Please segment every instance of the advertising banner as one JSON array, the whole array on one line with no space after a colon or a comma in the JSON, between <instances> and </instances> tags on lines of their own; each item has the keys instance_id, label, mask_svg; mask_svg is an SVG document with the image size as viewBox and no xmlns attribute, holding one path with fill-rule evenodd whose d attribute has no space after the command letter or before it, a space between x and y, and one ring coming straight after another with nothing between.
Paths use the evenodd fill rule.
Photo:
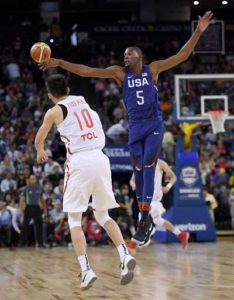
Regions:
<instances>
[{"instance_id":1,"label":"advertising banner","mask_svg":"<svg viewBox=\"0 0 234 300\"><path fill-rule=\"evenodd\" d=\"M215 226L210 216L209 211L204 199L203 190L199 168L199 161L197 152L179 152L177 155L175 170L176 170L177 181L174 188L173 206L169 210L164 213L163 217L177 227L182 231L190 232L191 239L198 241L215 241L216 237L216 233ZM176 236L162 227L157 227L154 237L157 241L168 242L179 242Z\"/></svg>"},{"instance_id":2,"label":"advertising banner","mask_svg":"<svg viewBox=\"0 0 234 300\"><path fill-rule=\"evenodd\" d=\"M103 151L108 157L110 159L111 169L114 172L132 172L133 170L131 164L130 158L130 154L129 149L127 144L109 144L111 145L106 145Z\"/></svg>"}]
</instances>

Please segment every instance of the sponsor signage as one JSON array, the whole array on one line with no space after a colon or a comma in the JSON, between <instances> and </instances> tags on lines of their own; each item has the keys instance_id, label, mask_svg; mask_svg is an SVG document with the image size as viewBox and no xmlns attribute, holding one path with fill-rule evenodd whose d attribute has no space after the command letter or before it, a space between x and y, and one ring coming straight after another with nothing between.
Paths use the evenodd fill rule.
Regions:
<instances>
[{"instance_id":1,"label":"sponsor signage","mask_svg":"<svg viewBox=\"0 0 234 300\"><path fill-rule=\"evenodd\" d=\"M163 214L164 218L172 223L182 231L190 232L192 238L197 241L214 241L216 238L215 226L210 216L202 191L202 186L199 169L199 163L198 154L195 152L178 152L177 155L176 164L175 168L177 177L177 181L174 189L173 206ZM170 242L179 242L178 238L173 234L163 228L157 228L154 238L159 241Z\"/></svg>"},{"instance_id":2,"label":"sponsor signage","mask_svg":"<svg viewBox=\"0 0 234 300\"><path fill-rule=\"evenodd\" d=\"M197 153L193 152L183 152L178 154L178 160L176 164L176 169L177 181L175 187L175 202L181 203L186 201L192 204L194 200L198 204L204 201L202 193L202 184L199 171L198 164L198 157Z\"/></svg>"},{"instance_id":3,"label":"sponsor signage","mask_svg":"<svg viewBox=\"0 0 234 300\"><path fill-rule=\"evenodd\" d=\"M133 170L131 165L129 147L128 149L128 145L124 144L109 144L111 145L107 145L103 150L103 151L108 157L110 159L111 169L114 172L132 172Z\"/></svg>"},{"instance_id":4,"label":"sponsor signage","mask_svg":"<svg viewBox=\"0 0 234 300\"><path fill-rule=\"evenodd\" d=\"M199 224L195 224L188 222L190 223L184 224L174 224L174 226L176 226L180 231L193 232L202 231L206 231L207 229L207 225L203 223ZM157 227L157 229L155 230L164 232L167 230L163 227Z\"/></svg>"}]
</instances>

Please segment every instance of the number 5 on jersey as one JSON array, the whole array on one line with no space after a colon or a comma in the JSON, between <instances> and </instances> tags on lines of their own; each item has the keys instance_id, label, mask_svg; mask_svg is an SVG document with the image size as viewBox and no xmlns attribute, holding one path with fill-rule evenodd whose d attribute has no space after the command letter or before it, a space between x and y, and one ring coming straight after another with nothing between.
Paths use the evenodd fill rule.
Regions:
<instances>
[{"instance_id":1,"label":"number 5 on jersey","mask_svg":"<svg viewBox=\"0 0 234 300\"><path fill-rule=\"evenodd\" d=\"M136 91L136 98L138 99L137 102L138 105L143 105L144 103L144 101L143 90L138 90L140 91Z\"/></svg>"}]
</instances>

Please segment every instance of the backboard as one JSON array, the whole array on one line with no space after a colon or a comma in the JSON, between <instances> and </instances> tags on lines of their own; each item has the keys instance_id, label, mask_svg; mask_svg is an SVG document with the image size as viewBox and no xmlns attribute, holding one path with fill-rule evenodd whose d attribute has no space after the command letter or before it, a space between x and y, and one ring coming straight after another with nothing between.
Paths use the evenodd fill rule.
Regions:
<instances>
[{"instance_id":1,"label":"backboard","mask_svg":"<svg viewBox=\"0 0 234 300\"><path fill-rule=\"evenodd\" d=\"M222 110L228 113L226 121L234 121L234 74L187 74L185 75L175 75L175 104L174 108L175 117L178 122L194 122L209 121L208 111L212 110Z\"/></svg>"}]
</instances>

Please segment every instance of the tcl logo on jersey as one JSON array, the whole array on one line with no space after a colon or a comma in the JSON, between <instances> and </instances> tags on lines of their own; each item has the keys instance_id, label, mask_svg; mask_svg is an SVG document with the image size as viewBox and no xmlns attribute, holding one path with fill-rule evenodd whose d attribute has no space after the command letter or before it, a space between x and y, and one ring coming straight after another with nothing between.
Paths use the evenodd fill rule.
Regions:
<instances>
[{"instance_id":1,"label":"tcl logo on jersey","mask_svg":"<svg viewBox=\"0 0 234 300\"><path fill-rule=\"evenodd\" d=\"M94 132L92 132L85 134L81 135L81 138L84 140L82 141L90 140L96 138L98 138Z\"/></svg>"},{"instance_id":2,"label":"tcl logo on jersey","mask_svg":"<svg viewBox=\"0 0 234 300\"><path fill-rule=\"evenodd\" d=\"M150 85L149 84L147 80L147 78L143 78L145 77L141 78L135 79L130 79L126 80L128 81L128 87L130 88L134 87L138 87L146 85Z\"/></svg>"}]
</instances>

